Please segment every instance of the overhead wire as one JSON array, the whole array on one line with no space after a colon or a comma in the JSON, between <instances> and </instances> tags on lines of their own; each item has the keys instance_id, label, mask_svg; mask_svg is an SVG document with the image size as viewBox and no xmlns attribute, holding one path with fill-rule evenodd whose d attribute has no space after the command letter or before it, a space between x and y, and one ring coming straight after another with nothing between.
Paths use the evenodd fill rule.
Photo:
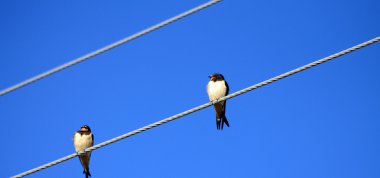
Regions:
<instances>
[{"instance_id":1,"label":"overhead wire","mask_svg":"<svg viewBox=\"0 0 380 178\"><path fill-rule=\"evenodd\" d=\"M315 61L295 69L282 74L259 83L238 91L226 96L191 109L167 118L127 133L112 139L108 140L79 152L72 154L41 166L19 174L12 177L13 178L17 178L25 176L58 164L73 158L79 155L85 154L86 152L90 152L108 145L129 137L156 127L177 119L208 107L214 104L222 101L227 100L240 95L269 84L277 81L305 70L314 67L323 63L342 56L377 42L380 41L380 36L372 39L352 47L329 56Z\"/></svg>"},{"instance_id":2,"label":"overhead wire","mask_svg":"<svg viewBox=\"0 0 380 178\"><path fill-rule=\"evenodd\" d=\"M21 82L17 84L0 91L0 97L6 94L21 88L27 85L58 72L87 60L98 55L114 48L147 34L167 25L180 19L190 15L201 10L211 6L221 1L222 0L213 0L201 5L182 13L162 22L148 28L132 35L123 39L106 46L90 53L75 59L71 61L40 74Z\"/></svg>"}]
</instances>

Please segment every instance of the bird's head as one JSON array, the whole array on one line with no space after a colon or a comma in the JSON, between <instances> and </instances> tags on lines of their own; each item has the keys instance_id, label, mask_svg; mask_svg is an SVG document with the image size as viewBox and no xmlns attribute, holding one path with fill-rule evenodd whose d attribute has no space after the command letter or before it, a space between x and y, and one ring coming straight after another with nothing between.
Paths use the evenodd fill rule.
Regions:
<instances>
[{"instance_id":1,"label":"bird's head","mask_svg":"<svg viewBox=\"0 0 380 178\"><path fill-rule=\"evenodd\" d=\"M224 76L222 74L214 73L215 74L211 74L209 77L211 82L212 81L215 82L216 81L220 81L224 80Z\"/></svg>"},{"instance_id":2,"label":"bird's head","mask_svg":"<svg viewBox=\"0 0 380 178\"><path fill-rule=\"evenodd\" d=\"M80 131L85 132L91 132L91 130L89 126L88 125L85 125L81 126L81 127Z\"/></svg>"}]
</instances>

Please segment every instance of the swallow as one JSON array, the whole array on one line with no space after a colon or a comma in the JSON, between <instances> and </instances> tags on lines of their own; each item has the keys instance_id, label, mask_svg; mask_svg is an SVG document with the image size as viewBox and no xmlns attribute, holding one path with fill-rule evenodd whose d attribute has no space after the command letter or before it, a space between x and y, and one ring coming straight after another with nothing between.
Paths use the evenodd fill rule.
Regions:
<instances>
[{"instance_id":1,"label":"swallow","mask_svg":"<svg viewBox=\"0 0 380 178\"><path fill-rule=\"evenodd\" d=\"M207 85L207 91L210 101L213 101L225 96L228 95L229 91L229 87L222 74L215 73L209 76L210 79ZM226 109L226 100L213 104L216 112L216 121L217 129L219 130L223 130L223 128L224 124L228 126L229 128L229 123L225 115Z\"/></svg>"},{"instance_id":2,"label":"swallow","mask_svg":"<svg viewBox=\"0 0 380 178\"><path fill-rule=\"evenodd\" d=\"M93 146L94 141L94 137L89 126L87 125L83 125L80 129L74 133L74 145L76 152L82 151L89 147ZM86 178L91 177L91 175L89 171L89 166L91 154L91 152L86 152L85 154L81 155L78 156L84 170L83 169L83 174L85 174Z\"/></svg>"}]
</instances>

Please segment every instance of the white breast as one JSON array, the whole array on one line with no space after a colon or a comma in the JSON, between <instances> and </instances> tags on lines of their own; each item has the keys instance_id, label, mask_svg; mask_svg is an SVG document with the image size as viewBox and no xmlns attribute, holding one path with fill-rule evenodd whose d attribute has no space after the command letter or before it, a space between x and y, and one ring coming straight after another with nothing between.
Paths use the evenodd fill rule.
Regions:
<instances>
[{"instance_id":1,"label":"white breast","mask_svg":"<svg viewBox=\"0 0 380 178\"><path fill-rule=\"evenodd\" d=\"M225 81L220 81L212 82L214 81L209 81L207 86L207 90L209 97L210 100L215 100L222 97L226 96L226 90L227 90L226 86Z\"/></svg>"},{"instance_id":2,"label":"white breast","mask_svg":"<svg viewBox=\"0 0 380 178\"><path fill-rule=\"evenodd\" d=\"M74 144L76 152L80 151L92 146L93 145L92 134L87 134L89 135L83 134L82 135L79 133L75 133L74 138Z\"/></svg>"}]
</instances>

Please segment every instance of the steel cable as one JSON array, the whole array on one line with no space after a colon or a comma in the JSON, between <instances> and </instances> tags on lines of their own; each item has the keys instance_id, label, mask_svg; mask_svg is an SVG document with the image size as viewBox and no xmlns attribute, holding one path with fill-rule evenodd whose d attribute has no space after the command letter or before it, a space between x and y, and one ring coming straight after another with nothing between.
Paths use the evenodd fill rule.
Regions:
<instances>
[{"instance_id":1,"label":"steel cable","mask_svg":"<svg viewBox=\"0 0 380 178\"><path fill-rule=\"evenodd\" d=\"M175 115L154 123L130 132L109 140L96 145L79 152L70 155L36 168L17 175L12 177L15 178L22 177L42 170L52 166L66 161L86 152L89 152L108 145L126 138L137 134L153 128L190 114L208 107L218 102L232 98L269 84L297 73L316 66L349 53L350 53L359 49L380 41L380 36L370 40L337 53L300 67L267 80L264 81L241 90L224 97L217 99L219 100L212 101L194 108Z\"/></svg>"}]
</instances>

